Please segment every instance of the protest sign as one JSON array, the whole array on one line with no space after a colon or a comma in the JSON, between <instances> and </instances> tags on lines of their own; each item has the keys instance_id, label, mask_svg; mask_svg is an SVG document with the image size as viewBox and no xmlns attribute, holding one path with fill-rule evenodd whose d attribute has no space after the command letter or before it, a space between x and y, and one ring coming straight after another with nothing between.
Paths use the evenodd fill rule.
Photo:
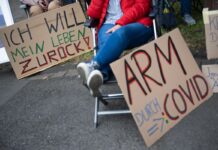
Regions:
<instances>
[{"instance_id":1,"label":"protest sign","mask_svg":"<svg viewBox=\"0 0 218 150\"><path fill-rule=\"evenodd\" d=\"M212 65L202 65L202 71L205 75L214 93L218 93L218 65L216 64Z\"/></svg>"},{"instance_id":2,"label":"protest sign","mask_svg":"<svg viewBox=\"0 0 218 150\"><path fill-rule=\"evenodd\" d=\"M92 50L93 46L92 38L90 29L84 27L85 16L83 12L79 3L75 3L53 10L49 11L45 13L32 17L29 19L20 22L6 28L0 29L0 37L6 49L11 63L16 75L18 79L25 77L50 67L87 52L88 51Z\"/></svg>"},{"instance_id":3,"label":"protest sign","mask_svg":"<svg viewBox=\"0 0 218 150\"><path fill-rule=\"evenodd\" d=\"M203 11L203 18L205 29L206 46L207 54L207 58L209 59L218 58L218 26L218 10L209 11L208 8L204 8Z\"/></svg>"},{"instance_id":4,"label":"protest sign","mask_svg":"<svg viewBox=\"0 0 218 150\"><path fill-rule=\"evenodd\" d=\"M143 137L146 144L150 146L174 126L193 110L208 99L213 94L204 76L198 67L178 29L176 29L153 41L138 48L126 56L112 63L111 66L120 87L127 103L132 113L134 119Z\"/></svg>"}]
</instances>

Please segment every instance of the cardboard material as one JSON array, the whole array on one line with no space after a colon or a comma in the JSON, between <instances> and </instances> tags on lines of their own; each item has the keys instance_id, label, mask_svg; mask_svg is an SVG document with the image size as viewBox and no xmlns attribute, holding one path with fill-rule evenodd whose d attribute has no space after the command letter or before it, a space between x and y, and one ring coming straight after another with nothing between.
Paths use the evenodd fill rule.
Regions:
<instances>
[{"instance_id":1,"label":"cardboard material","mask_svg":"<svg viewBox=\"0 0 218 150\"><path fill-rule=\"evenodd\" d=\"M60 63L77 56L87 52L93 49L93 45L91 33L90 29L84 27L85 16L79 3L75 3L70 5L69 5L32 17L31 18L15 24L6 28L0 29L0 37L6 49L11 63L15 73L18 79L25 77Z\"/></svg>"},{"instance_id":2,"label":"cardboard material","mask_svg":"<svg viewBox=\"0 0 218 150\"><path fill-rule=\"evenodd\" d=\"M212 91L207 82L204 76L198 67L178 29L176 29L153 41L148 44L138 48L133 52L111 64L112 69L128 105L131 111L135 121L143 137L146 144L150 146L180 121L194 109L207 100L212 95Z\"/></svg>"},{"instance_id":3,"label":"cardboard material","mask_svg":"<svg viewBox=\"0 0 218 150\"><path fill-rule=\"evenodd\" d=\"M215 65L202 65L202 71L205 75L214 93L218 93L218 66L217 64Z\"/></svg>"},{"instance_id":4,"label":"cardboard material","mask_svg":"<svg viewBox=\"0 0 218 150\"><path fill-rule=\"evenodd\" d=\"M218 26L218 10L210 11L209 12L208 8L204 8L203 11L203 17L205 29L206 44L207 56L208 59L218 58Z\"/></svg>"}]
</instances>

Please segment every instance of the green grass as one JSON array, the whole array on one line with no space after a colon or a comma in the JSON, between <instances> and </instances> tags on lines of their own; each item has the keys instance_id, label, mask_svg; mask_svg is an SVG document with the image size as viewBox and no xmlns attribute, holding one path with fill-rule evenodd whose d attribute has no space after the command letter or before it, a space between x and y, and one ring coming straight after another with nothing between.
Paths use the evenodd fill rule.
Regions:
<instances>
[{"instance_id":1,"label":"green grass","mask_svg":"<svg viewBox=\"0 0 218 150\"><path fill-rule=\"evenodd\" d=\"M188 25L184 23L180 14L180 6L179 2L176 2L176 4L174 6L176 13L178 23L178 27L180 30L185 40L188 45L188 46L193 54L198 54L196 53L204 52L206 48L205 45L205 37L204 26L202 14L202 11L192 8L192 15L195 20L196 20L196 24L194 25Z\"/></svg>"}]
</instances>

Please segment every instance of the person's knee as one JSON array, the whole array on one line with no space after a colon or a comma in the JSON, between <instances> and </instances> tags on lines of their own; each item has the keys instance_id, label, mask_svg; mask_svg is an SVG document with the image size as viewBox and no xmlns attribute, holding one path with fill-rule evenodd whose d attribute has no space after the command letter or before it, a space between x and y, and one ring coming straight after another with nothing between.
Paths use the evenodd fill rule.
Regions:
<instances>
[{"instance_id":1,"label":"person's knee","mask_svg":"<svg viewBox=\"0 0 218 150\"><path fill-rule=\"evenodd\" d=\"M121 39L126 40L127 34L126 35L126 30L123 28L118 29L116 32L113 33L115 37Z\"/></svg>"},{"instance_id":2,"label":"person's knee","mask_svg":"<svg viewBox=\"0 0 218 150\"><path fill-rule=\"evenodd\" d=\"M30 16L33 16L43 13L43 9L38 5L33 5L35 6L31 6L29 12L30 10Z\"/></svg>"},{"instance_id":3,"label":"person's knee","mask_svg":"<svg viewBox=\"0 0 218 150\"><path fill-rule=\"evenodd\" d=\"M59 1L58 0L54 0L50 2L48 6L48 10L56 9L57 8L61 7L61 5Z\"/></svg>"}]
</instances>

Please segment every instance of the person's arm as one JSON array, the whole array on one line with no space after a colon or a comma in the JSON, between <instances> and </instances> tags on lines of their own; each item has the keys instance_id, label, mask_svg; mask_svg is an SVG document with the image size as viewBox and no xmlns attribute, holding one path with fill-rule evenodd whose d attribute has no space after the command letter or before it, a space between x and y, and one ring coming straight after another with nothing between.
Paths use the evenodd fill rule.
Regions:
<instances>
[{"instance_id":1,"label":"person's arm","mask_svg":"<svg viewBox=\"0 0 218 150\"><path fill-rule=\"evenodd\" d=\"M102 9L104 2L103 0L91 0L90 6L88 7L87 14L89 16L92 18L99 19L101 17Z\"/></svg>"},{"instance_id":2,"label":"person's arm","mask_svg":"<svg viewBox=\"0 0 218 150\"><path fill-rule=\"evenodd\" d=\"M48 10L48 6L49 2L48 0L39 0L39 5L43 8L41 9Z\"/></svg>"},{"instance_id":3,"label":"person's arm","mask_svg":"<svg viewBox=\"0 0 218 150\"><path fill-rule=\"evenodd\" d=\"M123 15L121 18L116 21L116 24L122 25L122 26L127 24L135 22L141 18L148 16L151 8L151 4L150 0L135 0L135 2L132 6L132 7L127 10L124 10ZM124 7L126 6L121 6ZM128 5L127 3L126 5Z\"/></svg>"}]
</instances>

